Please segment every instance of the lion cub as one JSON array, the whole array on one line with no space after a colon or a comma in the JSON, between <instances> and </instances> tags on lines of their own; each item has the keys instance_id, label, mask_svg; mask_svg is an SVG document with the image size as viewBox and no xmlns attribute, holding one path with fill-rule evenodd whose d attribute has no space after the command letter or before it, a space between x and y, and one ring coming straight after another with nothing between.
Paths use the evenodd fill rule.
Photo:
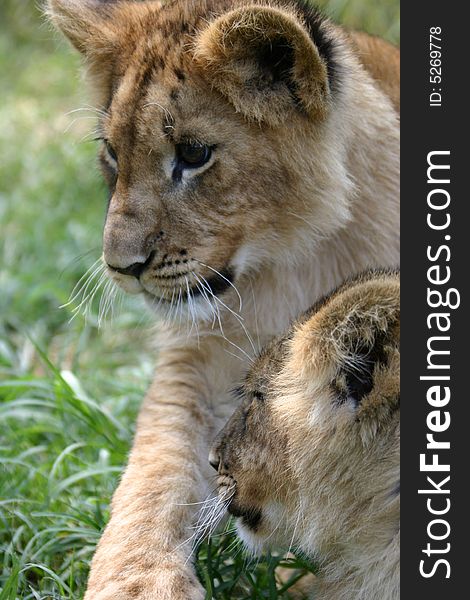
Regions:
<instances>
[{"instance_id":1,"label":"lion cub","mask_svg":"<svg viewBox=\"0 0 470 600\"><path fill-rule=\"evenodd\" d=\"M285 336L270 344L261 354L239 391L242 402L218 437L211 452L210 462L218 471L219 497L227 503L229 512L236 517L239 535L250 549L256 552L268 544L296 549L320 564L320 576L316 579L314 597L323 600L390 600L399 598L399 442L400 438L399 379L399 273L372 272L346 283L316 305L294 324Z\"/></svg>"}]
</instances>

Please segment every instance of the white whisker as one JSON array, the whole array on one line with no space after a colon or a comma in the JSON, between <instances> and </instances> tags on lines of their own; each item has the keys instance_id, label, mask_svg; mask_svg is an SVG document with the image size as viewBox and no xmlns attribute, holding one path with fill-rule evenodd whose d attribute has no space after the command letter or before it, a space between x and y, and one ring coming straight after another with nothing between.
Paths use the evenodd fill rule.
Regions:
<instances>
[{"instance_id":1,"label":"white whisker","mask_svg":"<svg viewBox=\"0 0 470 600\"><path fill-rule=\"evenodd\" d=\"M241 294L239 292L236 286L226 277L218 271L212 267L198 260L198 263L212 271L219 276L229 284L235 291L238 297L239 301L239 312L241 312L243 305Z\"/></svg>"},{"instance_id":2,"label":"white whisker","mask_svg":"<svg viewBox=\"0 0 470 600\"><path fill-rule=\"evenodd\" d=\"M77 315L81 314L87 319L91 314L91 308L95 297L104 284L103 293L100 303L100 307L98 320L101 324L105 315L111 309L114 314L114 302L118 292L112 280L107 280L106 266L100 257L92 264L80 278L72 290L68 302L62 305L61 308L71 308L72 315L69 322L73 321Z\"/></svg>"},{"instance_id":3,"label":"white whisker","mask_svg":"<svg viewBox=\"0 0 470 600\"><path fill-rule=\"evenodd\" d=\"M90 112L98 116L106 117L109 115L108 114L104 109L100 109L96 107L94 107L90 105L84 105L86 106L82 107L68 111L68 112L64 114L67 116L80 112Z\"/></svg>"},{"instance_id":4,"label":"white whisker","mask_svg":"<svg viewBox=\"0 0 470 600\"><path fill-rule=\"evenodd\" d=\"M182 504L183 506L190 505L201 505L196 524L189 528L194 530L192 534L175 548L175 552L183 546L191 544L191 549L186 560L188 562L199 544L204 537L212 535L226 513L227 507L235 491L235 485L224 491L222 497L218 495L214 497L209 497L201 502Z\"/></svg>"},{"instance_id":5,"label":"white whisker","mask_svg":"<svg viewBox=\"0 0 470 600\"><path fill-rule=\"evenodd\" d=\"M87 270L80 278L73 288L69 298L68 302L58 307L61 308L65 308L74 303L74 302L82 293L84 286L81 285L81 283L89 278L93 279L100 270L104 269L104 266L101 262L101 258L98 258ZM93 270L93 272L90 276L90 274Z\"/></svg>"},{"instance_id":6,"label":"white whisker","mask_svg":"<svg viewBox=\"0 0 470 600\"><path fill-rule=\"evenodd\" d=\"M249 280L252 298L255 321L255 325L257 340L258 349L258 353L259 353L261 349L261 345L259 331L258 317L256 299L255 294L253 288L253 284L251 278Z\"/></svg>"},{"instance_id":7,"label":"white whisker","mask_svg":"<svg viewBox=\"0 0 470 600\"><path fill-rule=\"evenodd\" d=\"M225 308L235 317L242 328L252 348L254 355L256 355L256 350L252 340L246 329L239 316L222 302L213 292L209 284L205 278L201 274L200 276L204 283L203 285L207 292L209 292L216 302L220 304ZM220 315L220 311L218 309L218 317L221 333L225 340L232 345L244 355L248 359L250 363L253 362L253 357L248 354L248 353L226 337L223 331L221 323Z\"/></svg>"},{"instance_id":8,"label":"white whisker","mask_svg":"<svg viewBox=\"0 0 470 600\"><path fill-rule=\"evenodd\" d=\"M74 119L70 122L64 130L63 132L64 134L68 132L73 126L76 122L83 120L96 120L96 117L82 116Z\"/></svg>"}]
</instances>

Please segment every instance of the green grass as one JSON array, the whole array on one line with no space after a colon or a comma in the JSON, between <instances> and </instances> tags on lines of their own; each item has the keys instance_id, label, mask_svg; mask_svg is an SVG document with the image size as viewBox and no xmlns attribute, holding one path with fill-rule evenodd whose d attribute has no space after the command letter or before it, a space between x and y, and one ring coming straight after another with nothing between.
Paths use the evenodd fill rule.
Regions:
<instances>
[{"instance_id":1,"label":"green grass","mask_svg":"<svg viewBox=\"0 0 470 600\"><path fill-rule=\"evenodd\" d=\"M122 309L111 324L98 328L95 308L87 322L80 316L70 323L71 308L59 309L83 274L100 254L100 239L105 207L105 191L95 165L95 143L79 141L91 130L93 121L66 113L87 103L78 71L79 60L42 25L32 0L3 0L0 9L0 216L0 557L0 600L51 598L79 599L83 594L91 555L108 516L109 501L127 456L138 406L150 379L154 357L149 343L148 320L139 301L123 300ZM201 546L198 553L198 570L202 581L217 599L286 598L288 593L276 590L274 570L281 559L273 556L250 567L231 534L224 534ZM327 10L350 26L363 28L398 41L398 0L329 0ZM300 562L290 567L309 568Z\"/></svg>"}]
</instances>

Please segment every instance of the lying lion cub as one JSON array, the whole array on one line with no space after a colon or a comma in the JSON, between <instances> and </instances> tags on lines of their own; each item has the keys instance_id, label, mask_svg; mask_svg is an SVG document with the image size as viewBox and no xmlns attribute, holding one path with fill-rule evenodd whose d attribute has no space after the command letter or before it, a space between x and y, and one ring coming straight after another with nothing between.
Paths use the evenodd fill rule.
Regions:
<instances>
[{"instance_id":1,"label":"lying lion cub","mask_svg":"<svg viewBox=\"0 0 470 600\"><path fill-rule=\"evenodd\" d=\"M399 381L399 278L397 273L375 272L346 283L311 309L281 338L276 340L263 351L240 389L242 403L219 435L211 452L210 462L218 471L219 497L228 503L228 511L236 517L239 535L251 550L256 551L269 544L295 548L318 562L321 568L315 587L315 598L326 600L390 600L399 598L399 442L400 438Z\"/></svg>"}]
</instances>

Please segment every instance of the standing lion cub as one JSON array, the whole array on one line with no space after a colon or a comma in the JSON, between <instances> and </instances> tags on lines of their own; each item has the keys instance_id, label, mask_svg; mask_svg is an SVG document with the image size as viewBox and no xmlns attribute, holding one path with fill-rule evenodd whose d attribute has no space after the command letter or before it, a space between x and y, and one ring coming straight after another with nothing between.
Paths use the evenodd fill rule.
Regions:
<instances>
[{"instance_id":1,"label":"standing lion cub","mask_svg":"<svg viewBox=\"0 0 470 600\"><path fill-rule=\"evenodd\" d=\"M399 600L399 511L400 503L399 470L400 417L399 374L399 279L396 273L372 273L346 283L304 315L284 336L271 343L261 354L239 391L242 402L218 437L211 452L210 462L218 471L219 496L237 518L238 533L250 549L258 551L266 544L296 549L319 563L320 573L316 581L314 598L320 600Z\"/></svg>"},{"instance_id":2,"label":"standing lion cub","mask_svg":"<svg viewBox=\"0 0 470 600\"><path fill-rule=\"evenodd\" d=\"M164 2L112 0L48 0L48 14L82 56L99 116L100 164L110 192L103 238L103 258L108 276L127 292L141 295L162 321L158 362L153 382L142 405L128 466L114 495L110 519L93 559L86 600L198 600L206 597L191 565L191 534L198 507L210 490L209 446L235 406L230 391L243 376L256 352L329 289L366 268L395 266L399 259L399 185L398 50L382 41L344 32L302 0L169 0Z\"/></svg>"}]
</instances>

